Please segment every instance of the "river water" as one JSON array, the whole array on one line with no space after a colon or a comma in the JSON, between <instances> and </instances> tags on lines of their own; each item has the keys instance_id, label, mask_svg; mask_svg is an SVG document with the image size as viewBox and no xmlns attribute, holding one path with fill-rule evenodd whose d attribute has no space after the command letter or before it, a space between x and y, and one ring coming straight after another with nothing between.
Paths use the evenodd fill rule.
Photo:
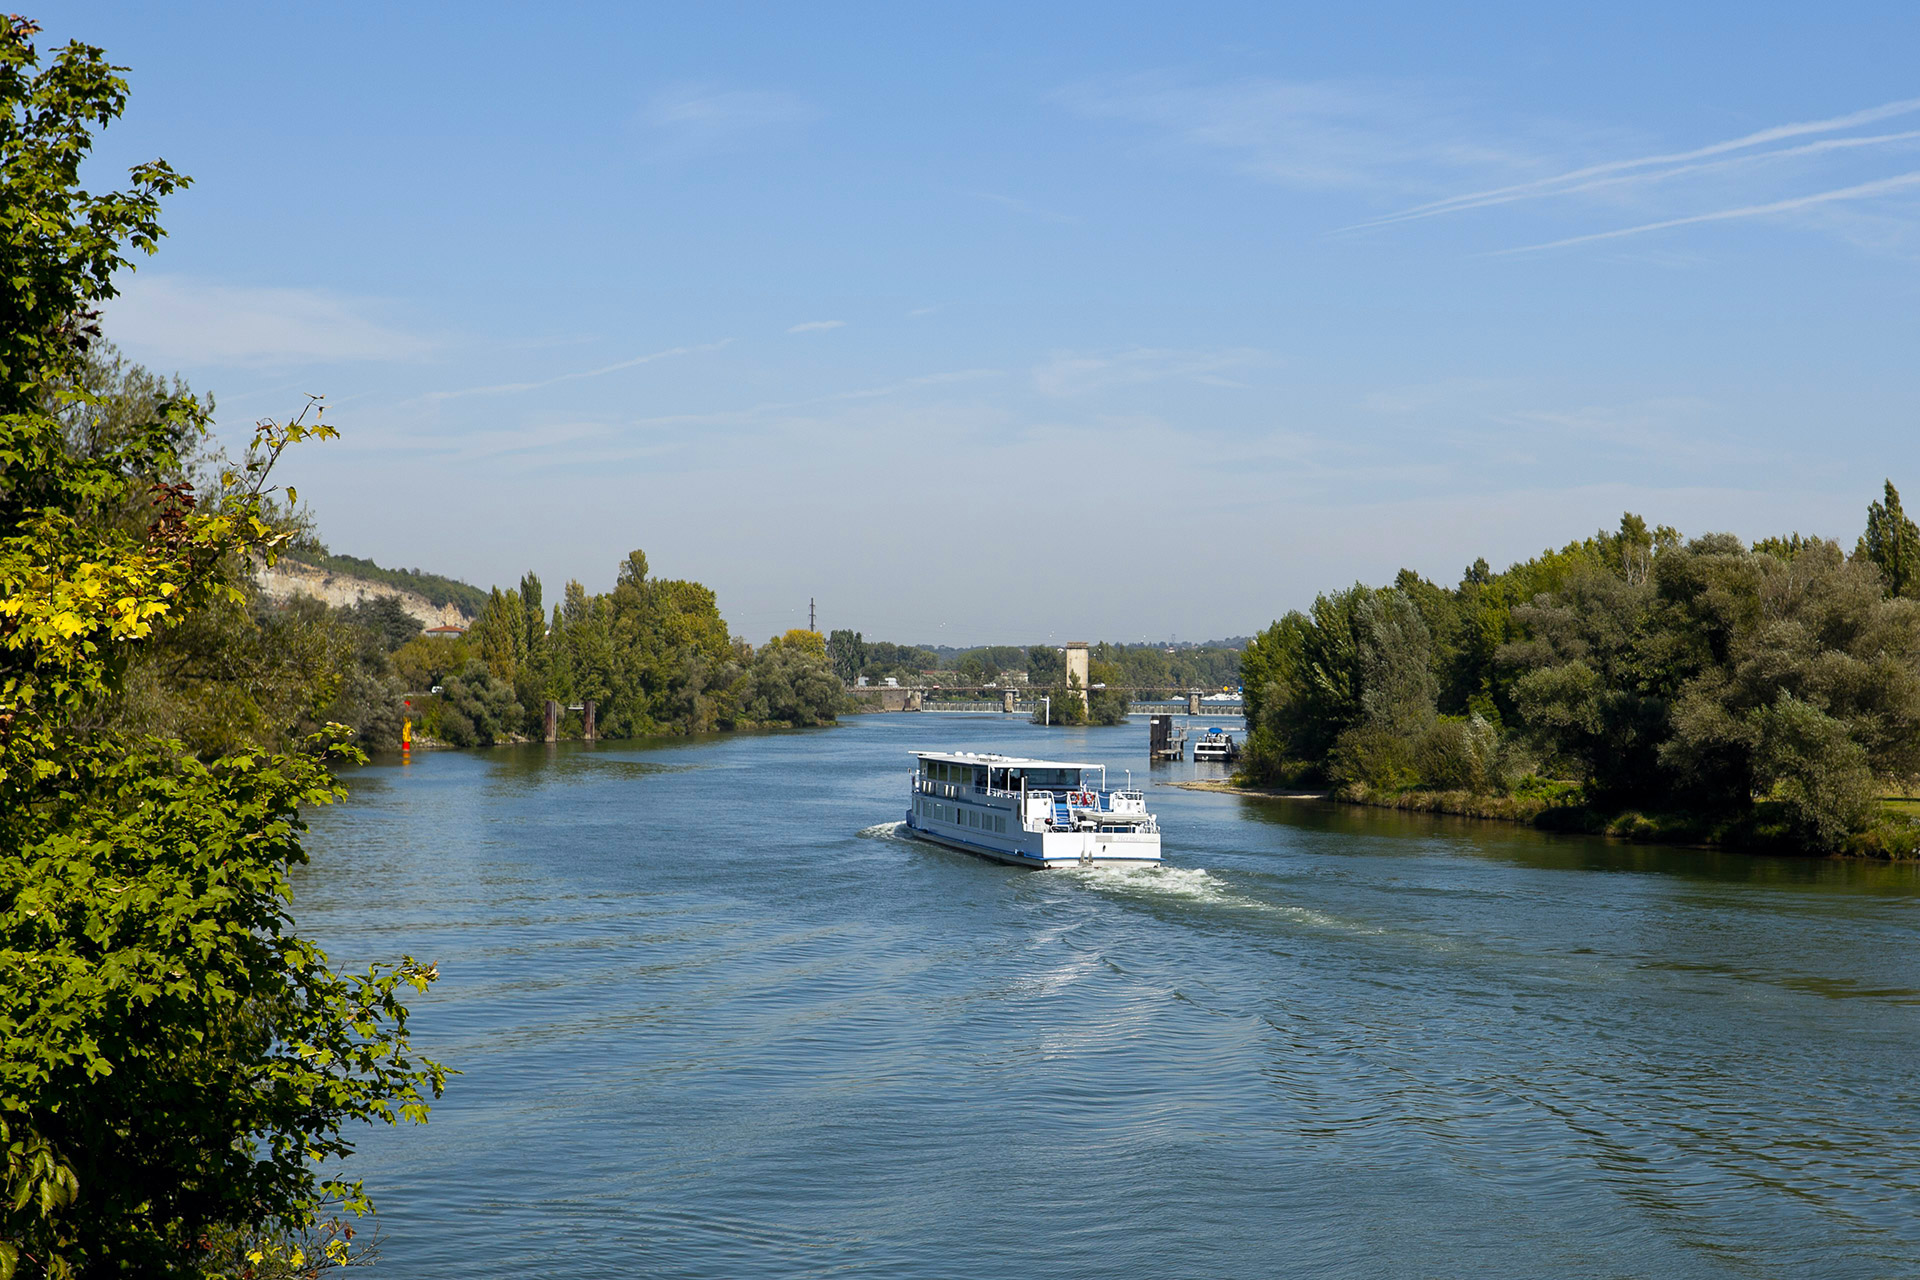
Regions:
<instances>
[{"instance_id":1,"label":"river water","mask_svg":"<svg viewBox=\"0 0 1920 1280\"><path fill-rule=\"evenodd\" d=\"M1146 766L1145 724L1076 732L988 715L862 716L833 731L437 754L353 772L349 801L314 815L314 866L299 873L297 914L342 964L409 953L439 961L443 981L414 1002L418 1045L462 1071L424 1129L370 1130L353 1164L382 1207L382 1274L398 1276L1379 1277L1872 1277L1920 1274L1920 880L1913 867L1775 860L1547 837L1521 828L1182 791L1167 782L1218 766ZM1018 871L900 837L911 747L1061 756L1130 767L1162 821L1168 866L1158 872Z\"/></svg>"}]
</instances>

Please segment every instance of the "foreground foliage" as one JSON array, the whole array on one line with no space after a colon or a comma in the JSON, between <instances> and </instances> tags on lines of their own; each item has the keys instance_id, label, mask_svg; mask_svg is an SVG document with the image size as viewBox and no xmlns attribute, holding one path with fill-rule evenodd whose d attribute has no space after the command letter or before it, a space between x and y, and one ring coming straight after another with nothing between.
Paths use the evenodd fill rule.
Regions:
<instances>
[{"instance_id":1,"label":"foreground foliage","mask_svg":"<svg viewBox=\"0 0 1920 1280\"><path fill-rule=\"evenodd\" d=\"M291 1242L310 1237L327 1212L368 1208L359 1184L327 1176L328 1162L348 1154L352 1122L420 1120L446 1072L410 1049L401 990L425 988L434 971L408 960L351 977L334 974L321 950L292 931L288 870L303 861L301 807L334 799L334 734L323 731L290 755L242 749L203 760L177 741L130 732L113 712L126 696L128 672L163 638L246 598L231 569L248 554L272 555L285 537L271 524L267 475L286 446L333 433L316 418L262 424L254 452L204 501L178 478L203 410L172 387L104 430L106 401L85 386L96 304L109 297L126 249L155 247L159 199L185 182L161 161L134 168L128 190L94 197L76 183L92 132L121 113L127 86L97 48L69 44L40 70L32 23L9 17L0 30L0 148L9 272L0 319L0 1146L0 1276L205 1276L297 1270ZM329 1263L346 1258L337 1232L321 1248Z\"/></svg>"}]
</instances>

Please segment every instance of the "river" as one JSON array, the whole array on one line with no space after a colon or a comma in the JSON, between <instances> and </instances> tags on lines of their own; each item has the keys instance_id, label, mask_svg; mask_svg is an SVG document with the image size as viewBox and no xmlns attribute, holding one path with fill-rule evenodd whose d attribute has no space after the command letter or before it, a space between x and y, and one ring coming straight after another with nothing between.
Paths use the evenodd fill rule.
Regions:
<instances>
[{"instance_id":1,"label":"river","mask_svg":"<svg viewBox=\"0 0 1920 1280\"><path fill-rule=\"evenodd\" d=\"M425 1128L368 1131L353 1164L382 1208L382 1274L398 1276L911 1277L1873 1277L1920 1274L1920 875L1912 866L1778 860L1546 836L1519 827L1184 791L1166 783L1216 766L1146 766L1146 726L1052 731L994 715L860 716L831 731L439 753L353 771L350 800L314 814L314 864L296 877L299 922L344 965L408 952L439 962L443 980L413 1001L417 1044L461 1071ZM1158 872L1018 871L900 837L911 747L1048 755L1130 768L1162 820L1167 866Z\"/></svg>"}]
</instances>

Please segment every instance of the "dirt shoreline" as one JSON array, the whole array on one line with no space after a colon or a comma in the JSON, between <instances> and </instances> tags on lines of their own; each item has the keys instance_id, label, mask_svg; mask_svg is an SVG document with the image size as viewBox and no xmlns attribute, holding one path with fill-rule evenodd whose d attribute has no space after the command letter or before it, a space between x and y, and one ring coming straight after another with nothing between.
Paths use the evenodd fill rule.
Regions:
<instances>
[{"instance_id":1,"label":"dirt shoreline","mask_svg":"<svg viewBox=\"0 0 1920 1280\"><path fill-rule=\"evenodd\" d=\"M1172 782L1167 784L1181 789L1273 799L1327 801L1332 799L1331 794L1323 791L1296 791L1262 788L1239 785L1227 780L1196 779Z\"/></svg>"}]
</instances>

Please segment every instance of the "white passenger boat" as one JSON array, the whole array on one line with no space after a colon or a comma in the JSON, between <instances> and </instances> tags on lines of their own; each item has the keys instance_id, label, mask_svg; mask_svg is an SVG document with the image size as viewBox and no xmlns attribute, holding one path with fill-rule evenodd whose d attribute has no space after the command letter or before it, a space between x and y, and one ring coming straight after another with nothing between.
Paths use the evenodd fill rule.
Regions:
<instances>
[{"instance_id":1,"label":"white passenger boat","mask_svg":"<svg viewBox=\"0 0 1920 1280\"><path fill-rule=\"evenodd\" d=\"M1220 727L1211 727L1192 744L1193 759L1197 762L1204 761L1231 762L1237 759L1240 753L1237 744L1230 733Z\"/></svg>"},{"instance_id":2,"label":"white passenger boat","mask_svg":"<svg viewBox=\"0 0 1920 1280\"><path fill-rule=\"evenodd\" d=\"M1001 862L1033 868L1154 866L1160 863L1160 833L1154 816L1146 811L1143 792L1129 788L1108 790L1104 765L1032 759L970 752L915 752L918 766L912 774L907 824L917 835Z\"/></svg>"}]
</instances>

